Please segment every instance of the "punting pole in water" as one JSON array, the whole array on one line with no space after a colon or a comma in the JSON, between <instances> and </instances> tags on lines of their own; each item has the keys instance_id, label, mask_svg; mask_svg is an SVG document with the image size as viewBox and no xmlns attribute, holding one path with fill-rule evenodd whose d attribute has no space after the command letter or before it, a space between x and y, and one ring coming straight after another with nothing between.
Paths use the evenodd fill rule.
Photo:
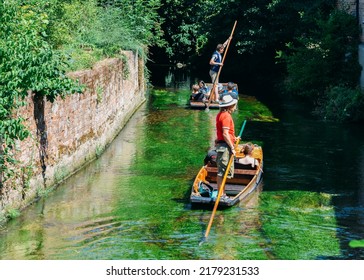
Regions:
<instances>
[{"instance_id":1,"label":"punting pole in water","mask_svg":"<svg viewBox=\"0 0 364 280\"><path fill-rule=\"evenodd\" d=\"M210 231L219 202L220 199L223 191L224 190L227 177L229 170L234 160L234 155L232 154L231 156L227 167L223 178L222 183L218 192L218 193L214 206L205 234L203 239L200 243L200 245L205 241L206 241ZM247 121L245 119L242 126L234 148L236 149L238 146L244 129Z\"/></svg>"},{"instance_id":2,"label":"punting pole in water","mask_svg":"<svg viewBox=\"0 0 364 280\"><path fill-rule=\"evenodd\" d=\"M219 78L221 70L223 66L228 49L234 32L237 22L236 20L235 22L232 31L227 44L222 60L222 64L219 68L218 73L214 81L212 89L211 89L209 98L206 109L204 110L207 112L209 111L209 107L211 103L211 99L214 94L215 96L215 89L217 85L217 82Z\"/></svg>"}]
</instances>

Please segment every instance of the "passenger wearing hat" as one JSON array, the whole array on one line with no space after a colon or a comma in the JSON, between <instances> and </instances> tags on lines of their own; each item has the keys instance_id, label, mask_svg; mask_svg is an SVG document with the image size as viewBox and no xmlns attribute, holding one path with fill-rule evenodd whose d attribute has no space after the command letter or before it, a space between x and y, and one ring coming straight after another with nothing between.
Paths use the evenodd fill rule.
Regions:
<instances>
[{"instance_id":1,"label":"passenger wearing hat","mask_svg":"<svg viewBox=\"0 0 364 280\"><path fill-rule=\"evenodd\" d=\"M236 153L234 148L234 144L238 138L235 135L234 123L231 114L236 110L237 99L232 98L229 94L225 96L223 96L219 104L220 111L216 117L216 131L217 135L216 144L216 149L217 155L216 160L218 168L217 178L217 182L218 190L220 189L222 182L230 157L233 153L234 157ZM232 165L229 171L227 178L232 178L234 173L234 165ZM224 192L222 197L226 196Z\"/></svg>"}]
</instances>

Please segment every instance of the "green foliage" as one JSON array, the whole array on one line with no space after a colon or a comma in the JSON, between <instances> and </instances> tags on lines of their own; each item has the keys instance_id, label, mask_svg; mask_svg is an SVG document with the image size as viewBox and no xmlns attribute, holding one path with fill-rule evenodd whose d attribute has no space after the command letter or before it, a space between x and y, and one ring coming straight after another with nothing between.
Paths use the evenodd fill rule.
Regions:
<instances>
[{"instance_id":1,"label":"green foliage","mask_svg":"<svg viewBox=\"0 0 364 280\"><path fill-rule=\"evenodd\" d=\"M68 70L71 71L76 71L82 69L87 69L92 68L92 67L96 62L101 60L104 56L102 49L98 49L93 47L88 47L84 44L82 48L76 45L70 44L72 45L67 45L63 47L64 52L71 57L69 64Z\"/></svg>"},{"instance_id":2,"label":"green foliage","mask_svg":"<svg viewBox=\"0 0 364 280\"><path fill-rule=\"evenodd\" d=\"M349 246L352 248L364 248L364 240L352 240L349 242Z\"/></svg>"},{"instance_id":3,"label":"green foliage","mask_svg":"<svg viewBox=\"0 0 364 280\"><path fill-rule=\"evenodd\" d=\"M162 7L159 11L160 16L168 20L163 23L163 28L168 45L165 52L175 61L195 55L199 55L209 47L215 46L227 38L236 19L238 23L234 36L234 46L239 54L258 54L284 47L284 43L295 35L306 31L307 25L302 25L302 20L310 17L319 10L325 13L336 5L333 0L312 0L302 1L280 0L271 1L261 0L249 0L245 1L231 0L210 1L168 0L162 0Z\"/></svg>"},{"instance_id":4,"label":"green foliage","mask_svg":"<svg viewBox=\"0 0 364 280\"><path fill-rule=\"evenodd\" d=\"M131 50L139 53L144 57L148 47L153 45L162 46L166 43L162 38L163 34L161 27L162 20L158 15L157 11L160 6L160 0L149 1L143 0L126 0L122 1L116 0L105 1L87 0L70 0L63 5L63 14L61 20L65 28L54 33L63 32L64 38L62 49L72 57L69 70L76 70L90 68L97 61L105 57L112 57L117 56L120 50Z\"/></svg>"},{"instance_id":5,"label":"green foliage","mask_svg":"<svg viewBox=\"0 0 364 280\"><path fill-rule=\"evenodd\" d=\"M209 32L206 27L208 25L207 18L211 17L213 12L209 10L216 7L214 1L205 1L199 0L195 1L175 0L161 0L162 5L158 12L161 18L169 19L164 21L162 26L164 31L165 31L164 36L167 42L165 49L168 56L174 61L182 61L187 57L195 54L199 54L208 41L209 36Z\"/></svg>"},{"instance_id":6,"label":"green foliage","mask_svg":"<svg viewBox=\"0 0 364 280\"><path fill-rule=\"evenodd\" d=\"M6 217L9 219L14 219L20 216L20 211L16 209L8 209L7 212Z\"/></svg>"},{"instance_id":7,"label":"green foliage","mask_svg":"<svg viewBox=\"0 0 364 280\"><path fill-rule=\"evenodd\" d=\"M96 90L97 96L97 100L96 98L97 104L98 104L102 102L103 98L103 88L99 86L98 85Z\"/></svg>"},{"instance_id":8,"label":"green foliage","mask_svg":"<svg viewBox=\"0 0 364 280\"><path fill-rule=\"evenodd\" d=\"M324 119L337 121L341 122L348 121L355 121L364 120L364 113L363 109L364 105L364 94L359 88L353 89L343 86L335 86L326 91L326 99L317 107L316 112L319 116L323 117Z\"/></svg>"},{"instance_id":9,"label":"green foliage","mask_svg":"<svg viewBox=\"0 0 364 280\"><path fill-rule=\"evenodd\" d=\"M124 80L125 78L125 80L129 78L130 74L130 70L128 62L128 59L126 55L122 54L122 55L117 56L120 57L123 63L122 76Z\"/></svg>"},{"instance_id":10,"label":"green foliage","mask_svg":"<svg viewBox=\"0 0 364 280\"><path fill-rule=\"evenodd\" d=\"M75 87L74 81L66 77L64 70L67 64L67 58L59 52L53 49L47 40L48 35L47 30L49 22L47 13L42 10L45 7L28 5L26 6L17 6L16 1L9 1L14 8L7 10L8 5L3 3L4 13L9 13L9 20L3 20L2 24L6 28L0 33L1 61L1 66L0 77L1 81L0 88L2 93L7 96L19 97L23 98L28 95L29 90L40 96L46 96L49 101L53 102L57 96L64 96L76 90L80 92L80 89Z\"/></svg>"},{"instance_id":11,"label":"green foliage","mask_svg":"<svg viewBox=\"0 0 364 280\"><path fill-rule=\"evenodd\" d=\"M335 6L335 1L329 0L309 0L303 1L281 0L275 0L268 3L264 0L246 1L245 7L241 4L237 9L236 16L244 26L239 29L236 38L239 53L250 53L255 54L278 48L283 48L285 43L304 33L312 27L311 19L318 13L324 15L329 13Z\"/></svg>"},{"instance_id":12,"label":"green foliage","mask_svg":"<svg viewBox=\"0 0 364 280\"><path fill-rule=\"evenodd\" d=\"M356 120L362 115L360 107L353 104L357 102L360 95L355 88L357 87L361 69L358 60L357 42L354 38L358 37L358 31L355 18L344 11L333 10L327 18L319 17L314 22L317 27L309 30L298 38L297 42L292 44L287 44L289 51L282 55L287 65L287 76L285 84L286 90L292 94L304 96L308 100L315 106L319 106L315 110L327 118L342 121L351 119ZM339 96L347 94L347 96Z\"/></svg>"},{"instance_id":13,"label":"green foliage","mask_svg":"<svg viewBox=\"0 0 364 280\"><path fill-rule=\"evenodd\" d=\"M327 87L342 84L346 84L349 86L356 86L359 75L361 70L358 62L356 37L358 33L355 18L342 11L333 11L327 20L321 19L317 19L317 27L314 31L308 32L299 38L299 45L291 48L291 53L286 56L288 74L287 87L289 91L303 95L312 96L314 91L318 97L323 94Z\"/></svg>"},{"instance_id":14,"label":"green foliage","mask_svg":"<svg viewBox=\"0 0 364 280\"><path fill-rule=\"evenodd\" d=\"M92 29L95 24L98 20L98 16L97 0L70 0L66 1L60 0L53 0L56 5L58 13L52 13L53 30L50 36L52 41L55 45L63 48L66 45L70 45L77 49L85 47L84 39L85 33Z\"/></svg>"}]
</instances>

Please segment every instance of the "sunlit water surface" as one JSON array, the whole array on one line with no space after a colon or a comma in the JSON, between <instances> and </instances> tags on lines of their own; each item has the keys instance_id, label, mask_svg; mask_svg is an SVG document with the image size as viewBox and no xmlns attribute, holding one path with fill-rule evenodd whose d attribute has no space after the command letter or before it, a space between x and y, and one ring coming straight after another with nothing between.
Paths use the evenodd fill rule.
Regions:
<instances>
[{"instance_id":1,"label":"sunlit water surface","mask_svg":"<svg viewBox=\"0 0 364 280\"><path fill-rule=\"evenodd\" d=\"M349 241L364 239L364 142L363 131L360 127L319 122L295 115L295 109L287 105L272 104L272 115L269 122L257 119L248 122L242 140L257 141L264 147L264 174L263 191L256 193L248 203L217 212L208 240L200 245L211 214L210 210L191 210L188 199L192 181L203 162L203 158L213 138L214 111L190 110L185 106L188 93L160 90L154 90L149 101L139 110L101 157L67 180L53 192L25 210L21 216L11 221L0 229L0 259L275 259L364 259L363 248L350 248ZM241 98L238 112L233 115L237 128L246 117L247 103Z\"/></svg>"}]
</instances>

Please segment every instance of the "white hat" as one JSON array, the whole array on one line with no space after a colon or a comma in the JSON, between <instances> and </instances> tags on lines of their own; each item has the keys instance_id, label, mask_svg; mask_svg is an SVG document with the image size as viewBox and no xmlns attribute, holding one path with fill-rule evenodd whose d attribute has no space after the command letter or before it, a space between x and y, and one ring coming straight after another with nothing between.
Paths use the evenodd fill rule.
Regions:
<instances>
[{"instance_id":1,"label":"white hat","mask_svg":"<svg viewBox=\"0 0 364 280\"><path fill-rule=\"evenodd\" d=\"M223 96L219 103L219 107L221 108L222 107L226 107L231 106L237 103L238 101L239 100L235 99L229 95L224 95L226 96Z\"/></svg>"}]
</instances>

